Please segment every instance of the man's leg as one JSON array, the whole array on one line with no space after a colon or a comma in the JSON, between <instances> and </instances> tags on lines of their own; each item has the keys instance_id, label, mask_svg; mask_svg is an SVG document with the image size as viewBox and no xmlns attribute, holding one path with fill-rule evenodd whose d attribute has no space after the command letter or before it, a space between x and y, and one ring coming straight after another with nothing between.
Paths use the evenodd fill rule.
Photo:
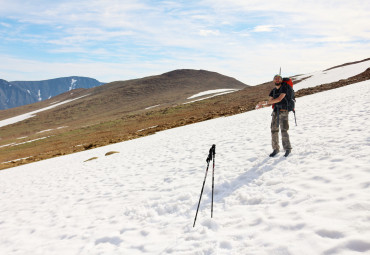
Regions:
<instances>
[{"instance_id":1,"label":"man's leg","mask_svg":"<svg viewBox=\"0 0 370 255\"><path fill-rule=\"evenodd\" d=\"M272 116L271 127L271 131L272 145L272 149L275 151L279 152L279 128L277 124L277 113L275 112L273 112ZM280 116L280 120L281 122L281 118Z\"/></svg>"},{"instance_id":2,"label":"man's leg","mask_svg":"<svg viewBox=\"0 0 370 255\"><path fill-rule=\"evenodd\" d=\"M292 148L291 146L288 132L289 128L289 112L285 111L287 112L280 112L280 126L282 137L282 141L283 147L285 151L289 150L289 152Z\"/></svg>"}]
</instances>

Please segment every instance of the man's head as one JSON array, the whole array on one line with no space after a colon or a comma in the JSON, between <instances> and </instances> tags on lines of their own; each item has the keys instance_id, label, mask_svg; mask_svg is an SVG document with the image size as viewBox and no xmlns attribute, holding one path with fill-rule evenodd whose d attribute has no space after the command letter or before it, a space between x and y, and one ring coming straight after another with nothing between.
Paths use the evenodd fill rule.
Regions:
<instances>
[{"instance_id":1,"label":"man's head","mask_svg":"<svg viewBox=\"0 0 370 255\"><path fill-rule=\"evenodd\" d=\"M273 81L277 87L278 86L281 85L281 84L283 80L281 76L279 75L275 75L273 79Z\"/></svg>"}]
</instances>

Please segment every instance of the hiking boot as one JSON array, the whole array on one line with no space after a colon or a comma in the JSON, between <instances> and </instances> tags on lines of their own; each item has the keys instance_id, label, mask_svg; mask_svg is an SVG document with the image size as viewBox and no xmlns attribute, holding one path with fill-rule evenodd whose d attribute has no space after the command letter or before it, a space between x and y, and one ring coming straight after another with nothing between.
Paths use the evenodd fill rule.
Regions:
<instances>
[{"instance_id":1,"label":"hiking boot","mask_svg":"<svg viewBox=\"0 0 370 255\"><path fill-rule=\"evenodd\" d=\"M273 151L269 156L269 157L273 157L279 153L279 150L273 150Z\"/></svg>"},{"instance_id":2,"label":"hiking boot","mask_svg":"<svg viewBox=\"0 0 370 255\"><path fill-rule=\"evenodd\" d=\"M291 149L287 149L289 150L286 150L284 157L286 157L291 153Z\"/></svg>"}]
</instances>

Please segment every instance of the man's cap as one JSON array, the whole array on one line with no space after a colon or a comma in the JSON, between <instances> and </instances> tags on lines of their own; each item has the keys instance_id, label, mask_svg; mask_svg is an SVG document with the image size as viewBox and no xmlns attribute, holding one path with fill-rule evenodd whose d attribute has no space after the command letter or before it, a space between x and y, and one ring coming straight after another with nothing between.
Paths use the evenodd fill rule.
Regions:
<instances>
[{"instance_id":1,"label":"man's cap","mask_svg":"<svg viewBox=\"0 0 370 255\"><path fill-rule=\"evenodd\" d=\"M277 78L278 77L282 79L282 76L278 74L276 74L273 79Z\"/></svg>"}]
</instances>

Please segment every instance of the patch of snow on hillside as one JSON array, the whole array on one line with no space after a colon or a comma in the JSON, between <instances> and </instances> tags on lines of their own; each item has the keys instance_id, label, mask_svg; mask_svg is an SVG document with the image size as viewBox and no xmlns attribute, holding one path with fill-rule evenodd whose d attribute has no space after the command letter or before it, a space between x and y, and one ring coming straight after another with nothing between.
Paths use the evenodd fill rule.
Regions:
<instances>
[{"instance_id":1,"label":"patch of snow on hillside","mask_svg":"<svg viewBox=\"0 0 370 255\"><path fill-rule=\"evenodd\" d=\"M42 91L38 90L38 101L42 101L41 92Z\"/></svg>"},{"instance_id":2,"label":"patch of snow on hillside","mask_svg":"<svg viewBox=\"0 0 370 255\"><path fill-rule=\"evenodd\" d=\"M319 71L307 74L294 77L296 79L300 79L307 78L294 86L295 90L313 87L323 84L334 82L351 77L359 74L363 72L370 67L370 60L363 62L335 68L331 70L323 71Z\"/></svg>"},{"instance_id":3,"label":"patch of snow on hillside","mask_svg":"<svg viewBox=\"0 0 370 255\"><path fill-rule=\"evenodd\" d=\"M69 126L63 126L59 127L55 129L48 129L37 132L38 133L42 133L51 131L56 130L62 129L67 127Z\"/></svg>"},{"instance_id":4,"label":"patch of snow on hillside","mask_svg":"<svg viewBox=\"0 0 370 255\"><path fill-rule=\"evenodd\" d=\"M15 146L29 143L36 141L45 139L51 137L49 136L45 137L43 137L27 141L19 143L13 143L5 145L0 146L0 148L5 147Z\"/></svg>"},{"instance_id":5,"label":"patch of snow on hillside","mask_svg":"<svg viewBox=\"0 0 370 255\"><path fill-rule=\"evenodd\" d=\"M45 129L47 130L43 130L36 133L41 133L48 132L53 130L55 129Z\"/></svg>"},{"instance_id":6,"label":"patch of snow on hillside","mask_svg":"<svg viewBox=\"0 0 370 255\"><path fill-rule=\"evenodd\" d=\"M153 126L146 128L138 130L137 131L137 132L141 132L147 130L158 127L158 125L154 125L156 126Z\"/></svg>"},{"instance_id":7,"label":"patch of snow on hillside","mask_svg":"<svg viewBox=\"0 0 370 255\"><path fill-rule=\"evenodd\" d=\"M198 93L186 99L191 99L202 96L213 94L225 92L230 92L230 93L239 90L237 89L217 89L213 90L210 90Z\"/></svg>"},{"instance_id":8,"label":"patch of snow on hillside","mask_svg":"<svg viewBox=\"0 0 370 255\"><path fill-rule=\"evenodd\" d=\"M10 118L4 120L0 120L0 127L6 126L12 124L34 117L36 113L37 113L51 109L56 107L73 101L82 98L86 96L86 95L80 97L68 100L63 101L59 103L37 110L27 113Z\"/></svg>"},{"instance_id":9,"label":"patch of snow on hillside","mask_svg":"<svg viewBox=\"0 0 370 255\"><path fill-rule=\"evenodd\" d=\"M3 164L7 163L20 161L23 160L30 158L32 157L23 157L25 158L21 158L9 161L5 162L3 162Z\"/></svg>"},{"instance_id":10,"label":"patch of snow on hillside","mask_svg":"<svg viewBox=\"0 0 370 255\"><path fill-rule=\"evenodd\" d=\"M156 105L145 108L145 110L151 109L157 107L161 105L159 104L157 105Z\"/></svg>"},{"instance_id":11,"label":"patch of snow on hillside","mask_svg":"<svg viewBox=\"0 0 370 255\"><path fill-rule=\"evenodd\" d=\"M9 143L11 144L0 145L0 148L12 146L16 144L17 143Z\"/></svg>"},{"instance_id":12,"label":"patch of snow on hillside","mask_svg":"<svg viewBox=\"0 0 370 255\"><path fill-rule=\"evenodd\" d=\"M231 91L226 91L219 93L214 94L210 96L194 100L184 103L182 104L188 104L193 103L199 101L200 101L211 98L222 95L234 92L234 91L238 91L236 90L229 90Z\"/></svg>"},{"instance_id":13,"label":"patch of snow on hillside","mask_svg":"<svg viewBox=\"0 0 370 255\"><path fill-rule=\"evenodd\" d=\"M78 81L72 78L71 80L71 84L69 88L69 91L75 89L76 87L76 82Z\"/></svg>"},{"instance_id":14,"label":"patch of snow on hillside","mask_svg":"<svg viewBox=\"0 0 370 255\"><path fill-rule=\"evenodd\" d=\"M368 254L370 250L370 169L370 134L368 130L370 123L370 80L313 95L297 98L296 106L298 126L293 125L294 118L290 116L291 125L290 136L293 149L292 154L285 159L282 152L274 158L267 157L271 150L270 131L271 109L266 108L232 116L220 118L159 132L153 135L141 138L0 171L0 254L46 254L50 255L79 254L83 255L106 254L217 254L221 255L238 254L256 254L260 255L281 254L299 255L304 254ZM211 200L212 164L209 168L195 229L192 227L206 168L206 158L211 144L216 144L214 210L210 219ZM104 156L108 151L120 151L118 155ZM95 161L82 162L93 157L97 157Z\"/></svg>"}]
</instances>

